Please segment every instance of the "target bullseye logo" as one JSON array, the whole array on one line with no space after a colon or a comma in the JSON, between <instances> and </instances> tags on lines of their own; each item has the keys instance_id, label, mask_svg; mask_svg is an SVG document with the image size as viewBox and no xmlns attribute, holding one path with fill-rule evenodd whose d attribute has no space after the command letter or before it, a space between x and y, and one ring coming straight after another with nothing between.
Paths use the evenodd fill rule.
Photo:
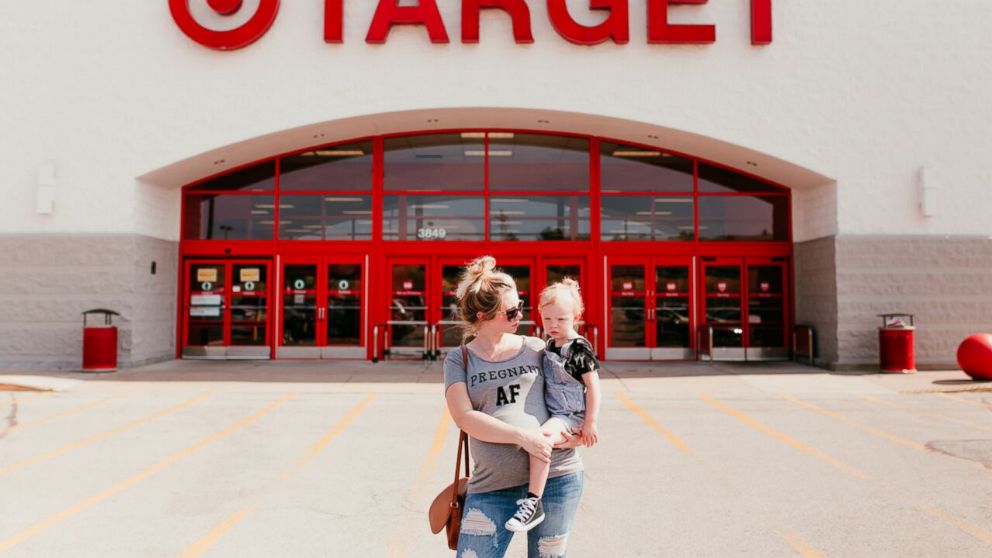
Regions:
<instances>
[{"instance_id":1,"label":"target bullseye logo","mask_svg":"<svg viewBox=\"0 0 992 558\"><path fill-rule=\"evenodd\" d=\"M220 50L233 50L247 46L262 37L273 24L279 9L279 0L257 0L257 11L243 24L233 29L225 30L212 29L203 25L195 19L190 8L190 2L204 2L204 0L169 0L170 11L175 22L184 33L196 42L207 47ZM245 6L244 0L205 0L208 7L219 16L232 17L238 14Z\"/></svg>"}]
</instances>

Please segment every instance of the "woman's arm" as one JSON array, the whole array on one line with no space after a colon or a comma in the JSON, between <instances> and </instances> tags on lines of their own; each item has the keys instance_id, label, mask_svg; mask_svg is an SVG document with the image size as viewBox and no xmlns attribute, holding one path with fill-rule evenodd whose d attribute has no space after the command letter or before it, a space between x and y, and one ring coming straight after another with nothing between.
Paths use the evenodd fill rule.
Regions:
<instances>
[{"instance_id":1,"label":"woman's arm","mask_svg":"<svg viewBox=\"0 0 992 558\"><path fill-rule=\"evenodd\" d=\"M473 438L485 442L518 445L530 454L545 462L550 461L552 445L546 435L536 430L530 431L510 425L500 420L473 409L468 394L466 383L458 382L448 386L445 395L448 409L456 425Z\"/></svg>"}]
</instances>

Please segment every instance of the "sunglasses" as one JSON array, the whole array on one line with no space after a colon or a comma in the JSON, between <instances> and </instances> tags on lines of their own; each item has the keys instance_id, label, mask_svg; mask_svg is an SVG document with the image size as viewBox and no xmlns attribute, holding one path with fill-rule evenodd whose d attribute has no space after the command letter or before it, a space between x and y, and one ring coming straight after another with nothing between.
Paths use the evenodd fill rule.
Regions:
<instances>
[{"instance_id":1,"label":"sunglasses","mask_svg":"<svg viewBox=\"0 0 992 558\"><path fill-rule=\"evenodd\" d=\"M516 307L510 308L506 310L497 312L497 314L506 314L507 321L512 321L516 319L518 315L522 316L524 304L522 300Z\"/></svg>"}]
</instances>

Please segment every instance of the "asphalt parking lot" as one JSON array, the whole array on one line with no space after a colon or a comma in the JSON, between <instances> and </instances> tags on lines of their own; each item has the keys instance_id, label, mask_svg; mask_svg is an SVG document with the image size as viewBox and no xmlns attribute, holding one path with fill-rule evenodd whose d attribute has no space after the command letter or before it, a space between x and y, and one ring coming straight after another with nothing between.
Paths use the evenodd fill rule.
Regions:
<instances>
[{"instance_id":1,"label":"asphalt parking lot","mask_svg":"<svg viewBox=\"0 0 992 558\"><path fill-rule=\"evenodd\" d=\"M427 531L426 508L437 490L451 480L457 431L444 410L439 364L212 362L178 361L110 374L0 375L0 384L46 386L56 391L0 391L0 555L52 557L332 556L451 557L442 538ZM600 445L581 451L586 467L586 491L568 545L569 557L646 556L862 557L919 556L986 557L992 555L992 385L970 382L961 372L923 372L911 375L838 375L787 363L759 365L607 363ZM514 540L509 556L524 556L523 540Z\"/></svg>"}]
</instances>

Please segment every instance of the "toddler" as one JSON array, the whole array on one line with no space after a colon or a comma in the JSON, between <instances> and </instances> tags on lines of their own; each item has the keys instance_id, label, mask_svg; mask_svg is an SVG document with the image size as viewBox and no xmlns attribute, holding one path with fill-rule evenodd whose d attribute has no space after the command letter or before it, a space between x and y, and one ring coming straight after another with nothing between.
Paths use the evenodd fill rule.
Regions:
<instances>
[{"instance_id":1,"label":"toddler","mask_svg":"<svg viewBox=\"0 0 992 558\"><path fill-rule=\"evenodd\" d=\"M597 422L600 399L600 390L598 374L599 365L593 353L593 348L589 341L577 333L576 324L581 318L584 308L577 281L566 278L545 288L540 295L539 308L543 325L548 337L543 366L546 405L551 416L541 427L554 440L561 440L565 432L581 437L582 444L589 448L598 442ZM529 495L518 502L519 509L505 525L509 531L526 532L540 524L545 518L541 502L551 465L530 455Z\"/></svg>"}]
</instances>

